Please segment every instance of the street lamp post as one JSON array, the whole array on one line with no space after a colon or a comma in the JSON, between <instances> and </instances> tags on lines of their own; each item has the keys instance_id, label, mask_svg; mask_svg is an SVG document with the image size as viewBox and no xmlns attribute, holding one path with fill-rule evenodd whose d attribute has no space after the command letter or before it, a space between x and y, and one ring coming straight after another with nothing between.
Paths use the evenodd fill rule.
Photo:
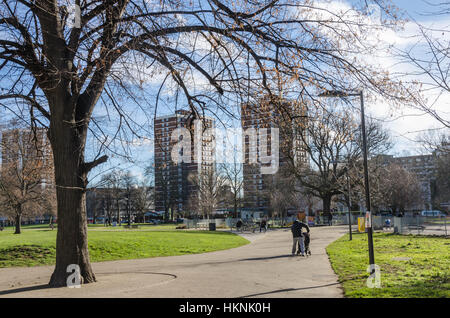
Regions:
<instances>
[{"instance_id":1,"label":"street lamp post","mask_svg":"<svg viewBox=\"0 0 450 318\"><path fill-rule=\"evenodd\" d=\"M362 143L363 158L364 172L365 196L366 202L366 212L369 212L370 225L367 229L368 238L369 258L369 264L370 262L372 273L374 270L374 266L375 262L374 257L373 241L371 216L370 211L371 210L369 182L368 175L367 152L367 143L365 126L364 103L363 91L362 90L357 93L349 93L341 91L331 90L320 94L319 96L324 97L340 97L342 98L352 96L359 96L361 104L361 117Z\"/></svg>"},{"instance_id":2,"label":"street lamp post","mask_svg":"<svg viewBox=\"0 0 450 318\"><path fill-rule=\"evenodd\" d=\"M126 202L127 215L128 219L128 226L130 229L131 225L131 216L129 200L130 200L129 193L127 193L127 197L125 198Z\"/></svg>"},{"instance_id":3,"label":"street lamp post","mask_svg":"<svg viewBox=\"0 0 450 318\"><path fill-rule=\"evenodd\" d=\"M362 89L359 93L361 102L361 126L363 142L363 153L364 175L365 186L366 208L366 212L370 213L371 209L370 195L369 182L368 172L367 153L367 142L365 125L364 102ZM370 265L374 265L375 263L373 246L372 229L371 214L369 214L370 222L370 226L367 230L368 235L369 259ZM375 268L372 266L372 271Z\"/></svg>"},{"instance_id":4,"label":"street lamp post","mask_svg":"<svg viewBox=\"0 0 450 318\"><path fill-rule=\"evenodd\" d=\"M349 231L349 240L352 240L352 229L351 206L351 190L349 174L349 171L350 159L347 166L346 175L347 173L347 179L348 197L348 213Z\"/></svg>"}]
</instances>

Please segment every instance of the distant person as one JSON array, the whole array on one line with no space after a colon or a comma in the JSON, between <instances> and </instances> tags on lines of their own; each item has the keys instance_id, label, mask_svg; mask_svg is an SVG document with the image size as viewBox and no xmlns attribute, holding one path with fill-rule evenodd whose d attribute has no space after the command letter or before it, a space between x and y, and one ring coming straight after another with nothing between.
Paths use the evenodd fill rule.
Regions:
<instances>
[{"instance_id":1,"label":"distant person","mask_svg":"<svg viewBox=\"0 0 450 318\"><path fill-rule=\"evenodd\" d=\"M265 233L267 230L267 224L265 219L263 219L260 223L260 234L263 228Z\"/></svg>"},{"instance_id":2,"label":"distant person","mask_svg":"<svg viewBox=\"0 0 450 318\"><path fill-rule=\"evenodd\" d=\"M391 227L391 221L389 218L385 220L385 225L389 230Z\"/></svg>"},{"instance_id":3,"label":"distant person","mask_svg":"<svg viewBox=\"0 0 450 318\"><path fill-rule=\"evenodd\" d=\"M333 217L331 211L328 216L328 225L331 226L332 226L332 219Z\"/></svg>"},{"instance_id":4,"label":"distant person","mask_svg":"<svg viewBox=\"0 0 450 318\"><path fill-rule=\"evenodd\" d=\"M292 255L295 256L296 254L297 247L299 247L299 252L298 250L297 254L301 253L301 256L304 256L305 250L304 242L304 238L302 234L302 227L306 228L308 233L310 232L309 226L306 224L297 220L296 219L291 227L291 231L293 236L293 240Z\"/></svg>"},{"instance_id":5,"label":"distant person","mask_svg":"<svg viewBox=\"0 0 450 318\"><path fill-rule=\"evenodd\" d=\"M241 219L239 219L236 224L236 227L237 231L240 231L242 227L242 223L243 224Z\"/></svg>"}]
</instances>

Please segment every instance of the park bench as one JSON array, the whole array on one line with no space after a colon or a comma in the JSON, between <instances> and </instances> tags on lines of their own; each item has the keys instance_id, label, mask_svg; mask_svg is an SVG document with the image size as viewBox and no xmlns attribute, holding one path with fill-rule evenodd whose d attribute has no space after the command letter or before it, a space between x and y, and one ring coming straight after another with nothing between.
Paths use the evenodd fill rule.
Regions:
<instances>
[{"instance_id":1,"label":"park bench","mask_svg":"<svg viewBox=\"0 0 450 318\"><path fill-rule=\"evenodd\" d=\"M425 226L417 225L409 225L408 228L409 231L420 231L418 232L422 231L422 233L425 229Z\"/></svg>"}]
</instances>

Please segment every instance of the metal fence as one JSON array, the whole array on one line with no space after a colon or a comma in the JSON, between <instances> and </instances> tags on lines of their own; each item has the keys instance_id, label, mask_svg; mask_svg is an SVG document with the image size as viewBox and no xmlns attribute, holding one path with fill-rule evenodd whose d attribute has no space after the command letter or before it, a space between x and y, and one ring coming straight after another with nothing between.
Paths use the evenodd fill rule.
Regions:
<instances>
[{"instance_id":1,"label":"metal fence","mask_svg":"<svg viewBox=\"0 0 450 318\"><path fill-rule=\"evenodd\" d=\"M448 236L449 231L448 227L450 219L450 216L445 216L427 217L419 215L407 215L401 217L372 215L372 228L375 230L391 231L395 233L404 234L433 235L443 235ZM333 215L332 225L348 225L348 214L339 214L337 215ZM364 214L360 213L351 213L351 221L352 225L358 225L358 218L364 218ZM319 222L318 225L322 225L327 224L326 220L323 222Z\"/></svg>"},{"instance_id":2,"label":"metal fence","mask_svg":"<svg viewBox=\"0 0 450 318\"><path fill-rule=\"evenodd\" d=\"M450 218L445 216L428 217L418 216L412 216L394 217L393 228L393 233L405 234L428 235L443 235L448 236L448 225Z\"/></svg>"},{"instance_id":3,"label":"metal fence","mask_svg":"<svg viewBox=\"0 0 450 318\"><path fill-rule=\"evenodd\" d=\"M386 219L390 219L392 222L394 217L390 216L379 216L373 215L372 218L373 228L376 229L381 229L384 227ZM332 225L348 225L348 222L349 218L348 213L341 213L339 214L333 214ZM364 218L365 214L361 212L352 212L350 216L351 224L354 225L358 225L358 219L360 218ZM318 224L321 224L319 225L325 224L329 225L327 220L326 220Z\"/></svg>"},{"instance_id":4,"label":"metal fence","mask_svg":"<svg viewBox=\"0 0 450 318\"><path fill-rule=\"evenodd\" d=\"M215 223L216 228L223 228L236 229L236 225L239 219L243 222L241 230L246 231L254 231L259 228L259 226L261 219L259 218L228 218L224 219L184 219L183 224L189 229L209 229L209 223ZM271 218L267 219L267 224L268 228L280 227L285 226L293 222L296 217L292 216L293 217L279 218Z\"/></svg>"},{"instance_id":5,"label":"metal fence","mask_svg":"<svg viewBox=\"0 0 450 318\"><path fill-rule=\"evenodd\" d=\"M372 215L372 226L373 230L379 231L379 230L403 234L436 235L443 235L447 236L450 229L448 229L450 217L440 216L442 217L426 217L418 215L414 216L408 215L400 217ZM188 229L209 229L209 223L215 223L216 228L236 229L236 224L239 219L235 218L229 218L225 219L185 219L184 223ZM269 218L267 221L268 228L276 228L290 225L296 218L296 216L282 218ZM259 223L262 219L256 218L240 219L243 223L241 231L254 231L259 229ZM348 225L348 213L333 214L332 225ZM309 217L308 224L311 226L320 226L329 225L329 220L325 217L313 218ZM351 222L354 226L358 225L358 218L364 218L364 214L359 212L351 213ZM358 229L355 227L354 230Z\"/></svg>"},{"instance_id":6,"label":"metal fence","mask_svg":"<svg viewBox=\"0 0 450 318\"><path fill-rule=\"evenodd\" d=\"M334 213L332 214L331 225L348 225L348 218L349 220L348 212L342 212L338 213ZM319 226L326 225L330 225L330 222L327 215L321 215L317 216L314 216L314 224ZM351 222L353 225L357 225L358 219L358 217L363 217L364 215L363 213L359 211L354 211L356 212L351 212Z\"/></svg>"},{"instance_id":7,"label":"metal fence","mask_svg":"<svg viewBox=\"0 0 450 318\"><path fill-rule=\"evenodd\" d=\"M228 227L225 223L226 219L184 219L183 224L186 225L186 228L191 229L209 229L209 224L211 223L215 223L216 227L216 228L227 227Z\"/></svg>"},{"instance_id":8,"label":"metal fence","mask_svg":"<svg viewBox=\"0 0 450 318\"><path fill-rule=\"evenodd\" d=\"M184 225L189 229L209 229L209 223L215 223L216 228L236 228L236 224L240 219L243 223L243 230L252 229L255 227L259 227L260 218L228 218L224 219L184 219ZM277 218L270 218L266 219L268 228L275 228L284 227L292 224L297 218L297 216L289 216L291 217ZM330 225L327 217L307 217L308 226L319 226ZM348 225L348 214L340 214L338 215L334 215L332 221L332 225ZM358 217L364 215L359 213L352 215L352 224L356 225Z\"/></svg>"}]
</instances>

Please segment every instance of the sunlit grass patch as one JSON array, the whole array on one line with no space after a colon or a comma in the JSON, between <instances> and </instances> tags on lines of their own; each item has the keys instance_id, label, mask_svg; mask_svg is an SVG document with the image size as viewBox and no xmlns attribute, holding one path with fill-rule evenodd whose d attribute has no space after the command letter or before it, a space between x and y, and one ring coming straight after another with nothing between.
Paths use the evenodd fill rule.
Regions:
<instances>
[{"instance_id":1,"label":"sunlit grass patch","mask_svg":"<svg viewBox=\"0 0 450 318\"><path fill-rule=\"evenodd\" d=\"M374 233L374 240L375 262L380 268L381 276L381 288L367 288L366 282L369 275L367 271L368 261L368 247L367 234L354 234L351 242L347 235L334 242L326 248L333 268L338 275L343 286L346 297L450 297L450 239L442 237L431 237L410 235L406 236L381 233Z\"/></svg>"},{"instance_id":2,"label":"sunlit grass patch","mask_svg":"<svg viewBox=\"0 0 450 318\"><path fill-rule=\"evenodd\" d=\"M147 228L142 230L107 230L91 229L88 233L89 252L92 262L129 259L202 253L238 247L250 243L245 239L232 233L217 231L213 232L205 231L178 231L166 226L155 227L151 229ZM56 230L42 229L24 229L22 234L15 235L11 229L0 232L0 267L48 265L54 264L55 260Z\"/></svg>"}]
</instances>

